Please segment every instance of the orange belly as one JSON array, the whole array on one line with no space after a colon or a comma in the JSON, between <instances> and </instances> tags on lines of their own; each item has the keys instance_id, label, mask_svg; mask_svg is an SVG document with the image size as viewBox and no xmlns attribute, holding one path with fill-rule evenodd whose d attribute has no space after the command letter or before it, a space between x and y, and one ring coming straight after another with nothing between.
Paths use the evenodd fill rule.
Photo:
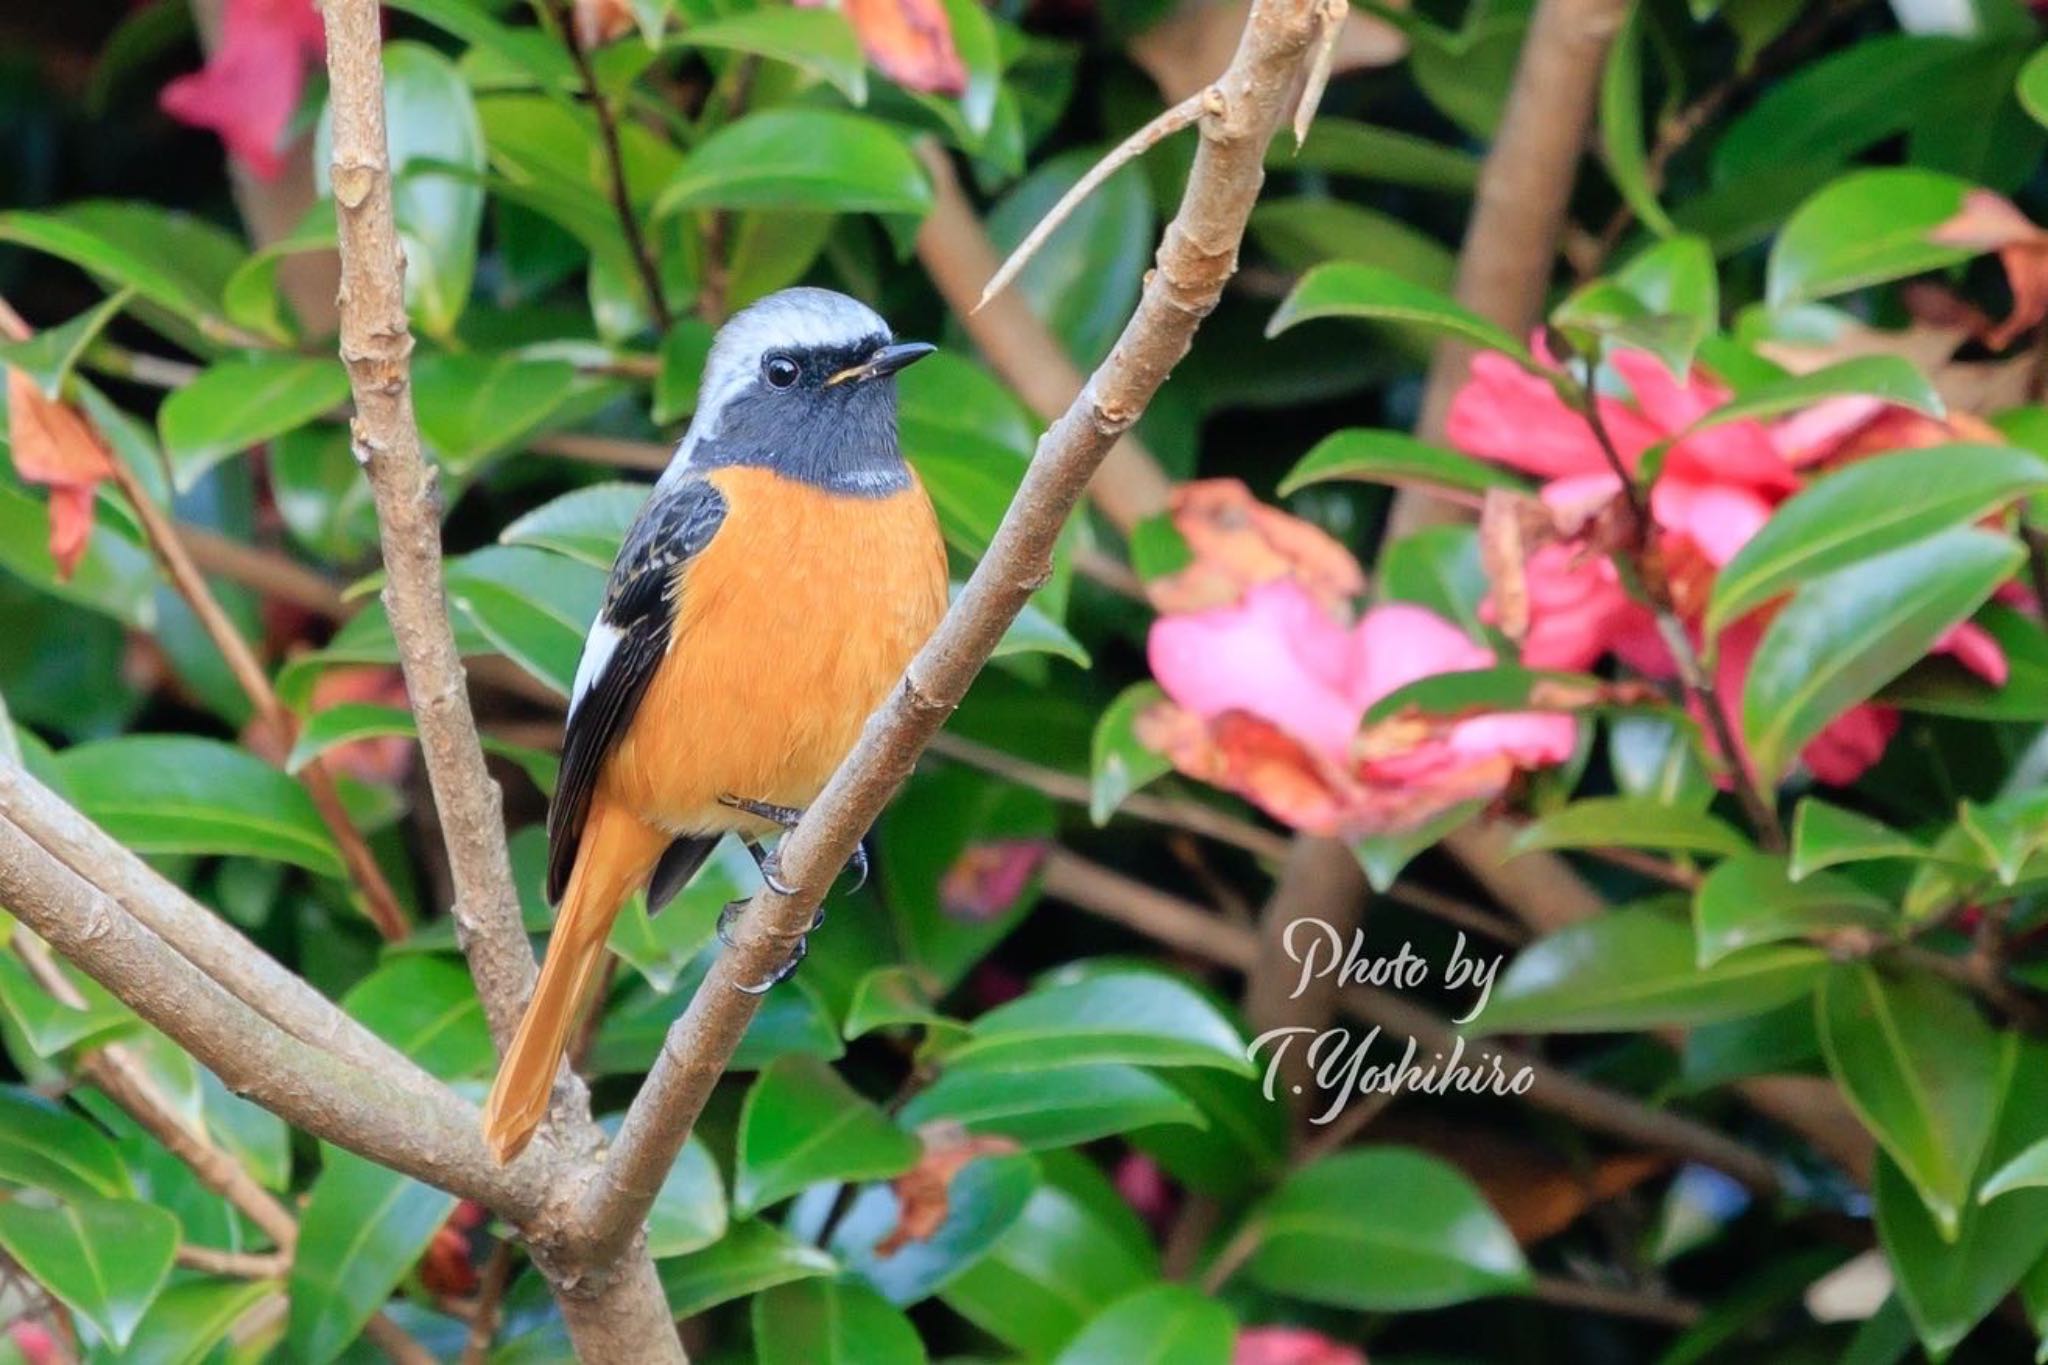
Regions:
<instances>
[{"instance_id":1,"label":"orange belly","mask_svg":"<svg viewBox=\"0 0 2048 1365\"><path fill-rule=\"evenodd\" d=\"M946 609L946 558L931 505L920 485L883 499L836 496L760 468L733 467L709 475L729 501L727 515L708 547L682 569L673 644L599 779L598 795L671 834L766 833L773 827L719 803L726 795L802 808L815 798Z\"/></svg>"}]
</instances>

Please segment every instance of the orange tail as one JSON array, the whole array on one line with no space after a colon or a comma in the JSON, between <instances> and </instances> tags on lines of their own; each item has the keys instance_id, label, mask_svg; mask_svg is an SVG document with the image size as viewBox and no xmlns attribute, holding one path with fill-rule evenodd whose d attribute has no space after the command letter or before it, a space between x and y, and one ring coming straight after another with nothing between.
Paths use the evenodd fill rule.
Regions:
<instances>
[{"instance_id":1,"label":"orange tail","mask_svg":"<svg viewBox=\"0 0 2048 1365\"><path fill-rule=\"evenodd\" d=\"M546 1113L554 1080L572 1032L598 983L609 931L622 904L647 878L671 837L648 827L600 797L593 802L536 987L511 1046L503 1059L482 1116L483 1137L499 1163L509 1162L523 1150Z\"/></svg>"}]
</instances>

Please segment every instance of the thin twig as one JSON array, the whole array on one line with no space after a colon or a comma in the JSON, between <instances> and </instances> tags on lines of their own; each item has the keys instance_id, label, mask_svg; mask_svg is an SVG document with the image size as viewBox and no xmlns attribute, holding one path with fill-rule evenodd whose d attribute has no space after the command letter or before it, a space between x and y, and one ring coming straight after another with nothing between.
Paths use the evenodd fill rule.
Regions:
<instances>
[{"instance_id":1,"label":"thin twig","mask_svg":"<svg viewBox=\"0 0 2048 1365\"><path fill-rule=\"evenodd\" d=\"M1651 1291L1598 1285L1551 1275L1538 1275L1528 1289L1532 1298L1552 1305L1679 1328L1692 1326L1700 1320L1704 1311L1698 1303Z\"/></svg>"},{"instance_id":2,"label":"thin twig","mask_svg":"<svg viewBox=\"0 0 2048 1365\"><path fill-rule=\"evenodd\" d=\"M340 349L354 396L353 447L375 494L386 575L384 597L414 710L456 894L454 918L495 1041L502 1051L515 1030L537 974L511 875L500 794L485 765L443 588L438 483L421 450L410 385L411 347L394 214L383 92L380 15L377 0L325 0L332 127L332 173L342 270ZM566 1249L565 1206L588 1166L556 1146L591 1154L600 1142L582 1082L565 1068L557 1081L553 1118L528 1156L500 1168L483 1156L497 1181L538 1173L549 1183L544 1204L512 1209L501 1192L471 1196L525 1230L579 1357L592 1360L685 1361L654 1266L630 1227L599 1255L579 1256ZM462 1106L462 1133L447 1135L457 1164L483 1145L474 1111ZM617 170L616 133L601 102L596 107ZM434 1183L465 1194L437 1172ZM595 88L587 62L578 56L587 83ZM665 317L657 285L650 300ZM613 186L627 208L622 177Z\"/></svg>"},{"instance_id":3,"label":"thin twig","mask_svg":"<svg viewBox=\"0 0 2048 1365\"><path fill-rule=\"evenodd\" d=\"M576 32L573 9L568 0L554 0L546 7L534 0L544 19L551 19L574 64L596 122L606 164L608 188L613 208L640 281L651 317L660 333L666 334L673 326L673 317L665 297L658 264L645 237L632 202L616 115L603 91L594 68Z\"/></svg>"},{"instance_id":4,"label":"thin twig","mask_svg":"<svg viewBox=\"0 0 2048 1365\"><path fill-rule=\"evenodd\" d=\"M289 1272L290 1258L280 1253L247 1253L222 1250L190 1243L180 1243L175 1258L178 1265L204 1273L247 1279L281 1279Z\"/></svg>"},{"instance_id":5,"label":"thin twig","mask_svg":"<svg viewBox=\"0 0 2048 1365\"><path fill-rule=\"evenodd\" d=\"M511 1277L514 1259L514 1246L508 1241L501 1241L494 1248L481 1271L473 1315L470 1320L470 1330L458 1365L484 1365L502 1321L502 1300Z\"/></svg>"},{"instance_id":6,"label":"thin twig","mask_svg":"<svg viewBox=\"0 0 2048 1365\"><path fill-rule=\"evenodd\" d=\"M1221 94L1213 85L1166 109L1106 154L1075 182L1017 245L987 281L972 311L977 312L1013 282L1036 253L1088 196L1122 168L1167 138L1189 127L1220 103Z\"/></svg>"},{"instance_id":7,"label":"thin twig","mask_svg":"<svg viewBox=\"0 0 2048 1365\"><path fill-rule=\"evenodd\" d=\"M264 668L219 602L186 549L174 522L158 507L127 462L117 457L107 460L113 481L128 501L157 560L220 653L255 711L256 722L282 750L288 751L297 731L297 720L277 695ZM329 832L351 879L363 896L368 918L386 940L402 940L409 930L408 919L387 879L349 816L333 777L322 760L316 758L302 767L299 776ZM34 333L12 308L1 302L0 329L17 341L27 341Z\"/></svg>"},{"instance_id":8,"label":"thin twig","mask_svg":"<svg viewBox=\"0 0 2048 1365\"><path fill-rule=\"evenodd\" d=\"M1284 114L1313 36L1314 0L1254 0L1238 53L1216 85L1179 212L1169 224L1131 321L1074 404L1046 433L991 544L969 580L884 707L870 718L860 741L779 849L784 876L799 890L788 896L766 887L746 906L734 945L719 956L665 1042L600 1171L580 1203L576 1244L600 1258L632 1237L760 1004L739 987L763 979L786 962L792 942L808 930L824 890L902 783L1031 596L1048 580L1058 536L1114 441L1139 419L1223 292L1263 177L1263 155Z\"/></svg>"},{"instance_id":9,"label":"thin twig","mask_svg":"<svg viewBox=\"0 0 2048 1365\"><path fill-rule=\"evenodd\" d=\"M1722 703L1717 685L1704 667L1672 599L1665 574L1652 560L1656 531L1647 493L1623 459L1601 412L1593 381L1600 357L1596 353L1585 358L1586 371L1582 379L1574 377L1577 404L1606 461L1621 484L1632 521L1630 556L1635 575L1651 602L1660 636L1676 662L1681 686L1709 727L1731 776L1733 790L1761 844L1767 851L1782 852L1788 845L1785 831L1774 804L1764 789Z\"/></svg>"},{"instance_id":10,"label":"thin twig","mask_svg":"<svg viewBox=\"0 0 2048 1365\"><path fill-rule=\"evenodd\" d=\"M1325 0L1320 17L1321 31L1291 123L1297 151L1302 147L1327 87L1332 71L1337 44L1350 12L1349 0Z\"/></svg>"},{"instance_id":11,"label":"thin twig","mask_svg":"<svg viewBox=\"0 0 2048 1365\"><path fill-rule=\"evenodd\" d=\"M915 146L932 182L933 204L918 230L915 248L928 276L988 364L1037 416L1050 422L1063 414L1081 390L1084 378L1061 343L1018 291L1007 291L980 308L976 302L1001 261L944 148L928 137ZM1100 466L1088 489L1091 502L1116 529L1128 534L1136 525L1165 509L1172 484L1160 464L1133 432L1126 430Z\"/></svg>"}]
</instances>

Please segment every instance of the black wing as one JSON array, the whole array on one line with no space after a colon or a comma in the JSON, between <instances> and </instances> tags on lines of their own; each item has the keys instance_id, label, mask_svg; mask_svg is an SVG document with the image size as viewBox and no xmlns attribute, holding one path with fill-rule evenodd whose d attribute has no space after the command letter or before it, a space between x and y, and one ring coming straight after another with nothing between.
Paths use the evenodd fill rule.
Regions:
<instances>
[{"instance_id":1,"label":"black wing","mask_svg":"<svg viewBox=\"0 0 2048 1365\"><path fill-rule=\"evenodd\" d=\"M675 487L658 488L629 531L610 575L605 600L588 640L567 722L561 769L549 817L548 899L557 904L566 889L600 768L630 723L670 643L680 570L709 544L725 517L728 504L716 487L701 478L688 478Z\"/></svg>"}]
</instances>

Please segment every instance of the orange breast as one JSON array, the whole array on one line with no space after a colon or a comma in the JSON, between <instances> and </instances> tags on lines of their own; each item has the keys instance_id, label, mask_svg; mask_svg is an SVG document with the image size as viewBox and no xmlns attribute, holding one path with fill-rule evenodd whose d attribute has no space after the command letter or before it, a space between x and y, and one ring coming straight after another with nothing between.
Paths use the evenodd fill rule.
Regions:
<instances>
[{"instance_id":1,"label":"orange breast","mask_svg":"<svg viewBox=\"0 0 2048 1365\"><path fill-rule=\"evenodd\" d=\"M834 495L759 468L733 467L709 475L728 500L728 514L707 549L682 569L673 645L599 780L600 794L672 833L767 832L762 823L718 804L722 794L801 808L814 799L945 610L947 583L945 555L930 502L919 484L883 500Z\"/></svg>"}]
</instances>

